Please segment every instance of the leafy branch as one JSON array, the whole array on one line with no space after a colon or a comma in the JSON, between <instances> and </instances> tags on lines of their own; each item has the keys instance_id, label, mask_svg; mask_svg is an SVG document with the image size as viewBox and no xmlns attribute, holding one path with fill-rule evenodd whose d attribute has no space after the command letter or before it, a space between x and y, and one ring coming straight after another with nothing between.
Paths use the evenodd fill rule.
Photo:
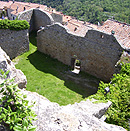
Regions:
<instances>
[{"instance_id":1,"label":"leafy branch","mask_svg":"<svg viewBox=\"0 0 130 131\"><path fill-rule=\"evenodd\" d=\"M3 96L0 99L0 123L6 127L13 131L35 131L36 129L36 127L32 125L32 120L35 120L36 115L31 109L32 105L29 106L29 101L24 99L27 97L27 96L20 93L20 91L17 86L17 85L12 82L15 80L11 79L7 79L2 83L0 85L0 94ZM1 70L1 76L5 77L8 72L4 73Z\"/></svg>"},{"instance_id":2,"label":"leafy branch","mask_svg":"<svg viewBox=\"0 0 130 131\"><path fill-rule=\"evenodd\" d=\"M110 83L108 83L100 82L99 87L99 89L97 93L96 94L89 97L90 99L93 98L94 98L101 101L101 100L104 101L110 100L112 103L112 105L108 110L106 114L107 116L106 122L117 125L121 126L127 129L129 129L129 125L128 123L130 116L130 63L125 63L127 64L122 63L122 67L120 73L121 74L116 74L112 75L115 76L112 78ZM110 91L110 92L106 94L104 89L107 87L109 87Z\"/></svg>"}]
</instances>

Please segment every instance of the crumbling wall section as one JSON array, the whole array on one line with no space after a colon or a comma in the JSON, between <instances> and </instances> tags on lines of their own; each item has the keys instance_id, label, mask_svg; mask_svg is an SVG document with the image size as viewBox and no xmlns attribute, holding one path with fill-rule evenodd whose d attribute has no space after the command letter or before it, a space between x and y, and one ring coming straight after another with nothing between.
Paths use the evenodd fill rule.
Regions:
<instances>
[{"instance_id":1,"label":"crumbling wall section","mask_svg":"<svg viewBox=\"0 0 130 131\"><path fill-rule=\"evenodd\" d=\"M29 50L29 43L28 30L23 30L17 31L6 29L0 29L0 47L6 52L8 56L12 59L25 52Z\"/></svg>"},{"instance_id":2,"label":"crumbling wall section","mask_svg":"<svg viewBox=\"0 0 130 131\"><path fill-rule=\"evenodd\" d=\"M49 55L51 55L51 57L55 58L67 65L71 65L71 59L75 57L75 56L80 60L81 64L81 70L86 72L99 78L106 81L110 80L110 79L115 71L115 65L117 61L118 61L123 50L113 35L106 34L97 30L89 30L84 37L77 36L72 33L68 32L62 25L57 23L53 25L45 27L45 28L37 32L37 46L39 51Z\"/></svg>"}]
</instances>

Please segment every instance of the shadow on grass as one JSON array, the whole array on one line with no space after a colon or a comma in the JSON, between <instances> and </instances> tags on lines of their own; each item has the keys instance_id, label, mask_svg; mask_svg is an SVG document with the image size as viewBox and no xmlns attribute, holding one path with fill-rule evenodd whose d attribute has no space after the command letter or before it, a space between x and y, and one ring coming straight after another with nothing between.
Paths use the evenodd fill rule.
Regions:
<instances>
[{"instance_id":1,"label":"shadow on grass","mask_svg":"<svg viewBox=\"0 0 130 131\"><path fill-rule=\"evenodd\" d=\"M98 84L99 84L99 80L96 78L86 74L87 73L82 73L85 74L86 75L78 74L80 75L76 75L72 73L71 72L69 66L65 65L57 60L52 58L49 56L39 52L40 51L35 51L34 53L29 55L28 58L28 59L33 66L35 66L36 69L41 71L45 73L49 73L64 81L65 82L64 85L68 88L81 95L82 95L83 98L85 98L97 92Z\"/></svg>"}]
</instances>

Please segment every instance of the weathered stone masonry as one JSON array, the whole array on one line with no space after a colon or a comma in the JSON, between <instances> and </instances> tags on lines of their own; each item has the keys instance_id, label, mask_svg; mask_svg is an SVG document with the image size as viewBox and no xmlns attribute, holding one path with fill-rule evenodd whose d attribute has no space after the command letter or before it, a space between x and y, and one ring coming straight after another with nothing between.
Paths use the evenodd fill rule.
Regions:
<instances>
[{"instance_id":1,"label":"weathered stone masonry","mask_svg":"<svg viewBox=\"0 0 130 131\"><path fill-rule=\"evenodd\" d=\"M19 14L18 19L21 20L26 20L30 25L29 33L30 32L33 30L33 9L30 10L26 11L25 11Z\"/></svg>"},{"instance_id":2,"label":"weathered stone masonry","mask_svg":"<svg viewBox=\"0 0 130 131\"><path fill-rule=\"evenodd\" d=\"M115 71L115 65L119 59L123 50L121 46L119 44L116 39L113 35L106 34L102 32L100 32L96 30L89 30L84 37L77 36L67 31L62 25L57 23L53 25L45 27L44 29L38 31L37 36L37 46L39 51L49 55L51 55L51 57L55 58L67 65L71 65L71 59L75 57L76 55L78 60L79 59L81 63L81 70L89 73L97 77L107 81L112 77L112 75Z\"/></svg>"},{"instance_id":3,"label":"weathered stone masonry","mask_svg":"<svg viewBox=\"0 0 130 131\"><path fill-rule=\"evenodd\" d=\"M55 58L64 63L64 64L71 65L72 60L76 58L80 60L81 64L81 70L89 73L103 80L109 81L115 71L115 65L120 58L120 57L122 53L123 49L118 42L114 36L109 34L104 33L97 30L90 30L86 31L86 35L84 37L79 35L79 36L76 35L71 32L59 23L59 24L55 22L59 22L63 19L60 17L55 16L51 15L46 12L39 9L31 9L31 10L23 12L24 13L20 14L18 18L22 20L27 20L30 24L30 31L34 30L38 30L37 37L37 42L38 50L46 54L51 55L51 57ZM41 26L45 28L39 30Z\"/></svg>"},{"instance_id":4,"label":"weathered stone masonry","mask_svg":"<svg viewBox=\"0 0 130 131\"><path fill-rule=\"evenodd\" d=\"M21 20L27 20L25 21L29 22L30 26L29 32L34 31L35 31L39 30L42 25L42 27L53 24L54 21L51 15L48 13L39 9L32 9L27 11L26 11L20 14L19 13L18 19Z\"/></svg>"},{"instance_id":5,"label":"weathered stone masonry","mask_svg":"<svg viewBox=\"0 0 130 131\"><path fill-rule=\"evenodd\" d=\"M41 26L44 27L48 25L52 25L55 21L56 22L62 23L62 15L51 13L53 14L49 14L49 13L37 8L38 9L31 9L20 13L18 17L19 20L27 20L25 21L29 22L30 26L29 32L34 31L35 31L39 30Z\"/></svg>"},{"instance_id":6,"label":"weathered stone masonry","mask_svg":"<svg viewBox=\"0 0 130 131\"><path fill-rule=\"evenodd\" d=\"M12 59L25 52L29 50L29 43L28 30L14 31L15 30L4 29L0 29L0 46L8 55L11 59Z\"/></svg>"}]
</instances>

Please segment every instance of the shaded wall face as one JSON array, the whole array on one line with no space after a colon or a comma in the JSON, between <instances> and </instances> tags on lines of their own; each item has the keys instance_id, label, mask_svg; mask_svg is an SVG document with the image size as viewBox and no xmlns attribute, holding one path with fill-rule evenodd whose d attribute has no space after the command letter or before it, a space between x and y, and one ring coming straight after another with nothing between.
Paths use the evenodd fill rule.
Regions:
<instances>
[{"instance_id":1,"label":"shaded wall face","mask_svg":"<svg viewBox=\"0 0 130 131\"><path fill-rule=\"evenodd\" d=\"M63 15L52 13L51 15L55 22L57 22L62 23L63 21Z\"/></svg>"},{"instance_id":2,"label":"shaded wall face","mask_svg":"<svg viewBox=\"0 0 130 131\"><path fill-rule=\"evenodd\" d=\"M90 30L85 37L81 37L70 34L62 27L59 25L54 25L50 26L38 32L37 37L37 42L38 50L46 54L50 55L54 58L56 58L60 61L64 63L64 64L71 65L71 60L75 55L80 60L81 64L81 70L93 75L104 80L108 81L111 77L115 70L115 65L116 63L119 59L122 52L122 49L116 40L112 35L108 35L94 30ZM104 35L103 37L101 36Z\"/></svg>"},{"instance_id":3,"label":"shaded wall face","mask_svg":"<svg viewBox=\"0 0 130 131\"><path fill-rule=\"evenodd\" d=\"M21 20L27 20L25 21L29 22L30 26L29 32L34 31L36 31L40 29L40 27L45 27L45 26L53 24L53 18L51 17L52 16L43 11L38 9L33 9L31 10L25 11L19 15L18 19Z\"/></svg>"},{"instance_id":4,"label":"shaded wall face","mask_svg":"<svg viewBox=\"0 0 130 131\"><path fill-rule=\"evenodd\" d=\"M26 11L25 11L18 16L18 19L21 20L26 20L30 25L30 27L29 32L33 31L34 25L34 21L33 8L32 10Z\"/></svg>"},{"instance_id":5,"label":"shaded wall face","mask_svg":"<svg viewBox=\"0 0 130 131\"><path fill-rule=\"evenodd\" d=\"M24 53L29 50L29 41L28 34L28 30L15 31L7 29L0 29L0 46L8 55L11 59L12 59L23 53Z\"/></svg>"},{"instance_id":6,"label":"shaded wall face","mask_svg":"<svg viewBox=\"0 0 130 131\"><path fill-rule=\"evenodd\" d=\"M36 31L40 29L41 26L44 27L48 25L51 25L52 23L52 22L51 18L48 16L49 15L44 12L38 9L34 9L34 30L36 30Z\"/></svg>"}]
</instances>

